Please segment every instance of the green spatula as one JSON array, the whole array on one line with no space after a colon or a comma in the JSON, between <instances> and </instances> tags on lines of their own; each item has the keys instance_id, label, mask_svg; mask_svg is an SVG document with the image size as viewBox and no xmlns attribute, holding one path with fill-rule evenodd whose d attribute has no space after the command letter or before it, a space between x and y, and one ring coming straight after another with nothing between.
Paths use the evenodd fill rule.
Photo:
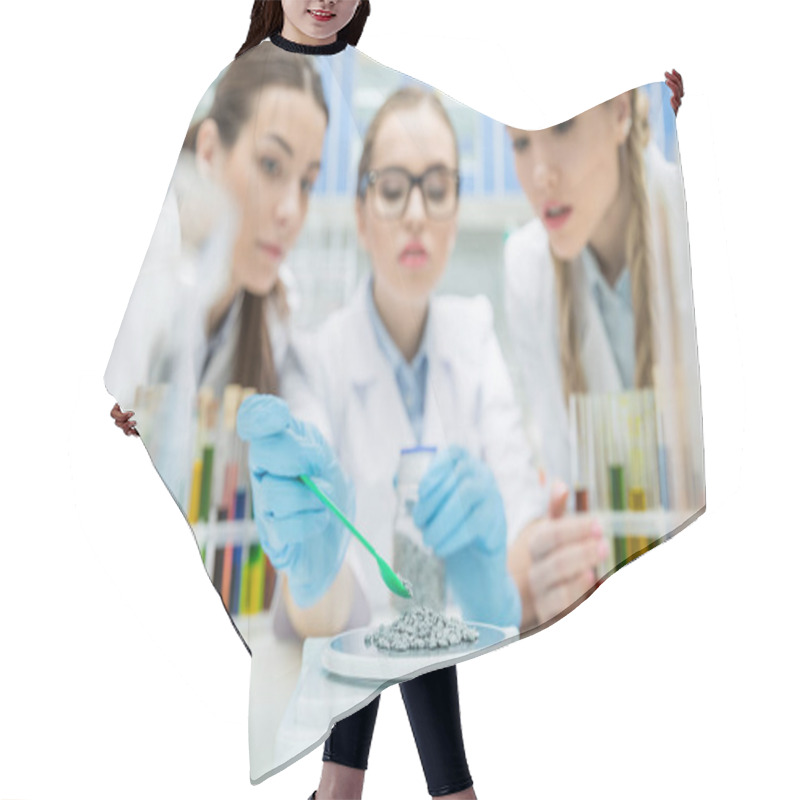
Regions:
<instances>
[{"instance_id":1,"label":"green spatula","mask_svg":"<svg viewBox=\"0 0 800 800\"><path fill-rule=\"evenodd\" d=\"M410 588L391 568L387 562L380 556L374 548L346 517L333 502L315 483L309 476L302 474L298 478L306 487L312 491L315 495L348 529L363 545L377 561L382 578L386 586L395 594L404 598L411 598Z\"/></svg>"}]
</instances>

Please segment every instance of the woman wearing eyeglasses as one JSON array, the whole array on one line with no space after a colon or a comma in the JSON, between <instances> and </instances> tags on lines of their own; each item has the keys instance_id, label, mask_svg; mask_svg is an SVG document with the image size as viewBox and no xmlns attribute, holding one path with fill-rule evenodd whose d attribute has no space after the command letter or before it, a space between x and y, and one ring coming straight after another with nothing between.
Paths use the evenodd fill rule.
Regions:
<instances>
[{"instance_id":1,"label":"woman wearing eyeglasses","mask_svg":"<svg viewBox=\"0 0 800 800\"><path fill-rule=\"evenodd\" d=\"M408 86L389 96L367 129L359 165L356 211L359 238L372 267L350 303L323 323L316 350L318 396L328 405L330 451L274 398L253 397L239 414L239 430L286 430L251 442L251 468L261 473L309 459L326 467L338 463L328 478L324 468L318 475L335 489L339 471L353 479L357 525L384 556L391 557L395 491L393 483L401 449L422 445L437 447L437 453L420 482L414 518L426 544L444 561L447 582L465 620L511 626L520 625L520 598L506 567L506 541L539 512L539 491L508 375L494 331L491 307L487 298L433 295L447 267L456 238L459 191L458 147L453 125L438 98L424 90ZM455 665L400 684L431 797L475 798L462 740ZM336 724L326 743L323 772L316 799L360 796L380 697ZM354 605L362 592L374 619L389 609L390 595L364 548L353 545L341 567L355 575ZM292 601L291 576L284 596L289 618L300 635L312 635L322 607L342 604L327 595L308 608ZM291 520L284 492L270 520L276 540L290 540L305 507ZM266 508L279 500L266 486L261 500ZM318 460L308 455L319 448Z\"/></svg>"}]
</instances>

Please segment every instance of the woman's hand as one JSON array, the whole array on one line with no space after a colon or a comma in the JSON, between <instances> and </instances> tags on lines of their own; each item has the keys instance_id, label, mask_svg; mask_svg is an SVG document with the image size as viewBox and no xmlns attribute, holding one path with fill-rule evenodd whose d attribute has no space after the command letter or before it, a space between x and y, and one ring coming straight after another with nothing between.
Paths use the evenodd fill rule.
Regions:
<instances>
[{"instance_id":1,"label":"woman's hand","mask_svg":"<svg viewBox=\"0 0 800 800\"><path fill-rule=\"evenodd\" d=\"M320 488L350 518L354 511L354 494L352 486L343 473L333 451L316 428L294 417L284 401L275 396L260 394L249 397L241 404L237 416L237 431L240 438L249 443L249 470L253 495L254 515L261 545L274 567L285 574L293 600L299 608L310 608L328 591L341 569L350 535L341 523L298 478L302 473L311 476Z\"/></svg>"},{"instance_id":2,"label":"woman's hand","mask_svg":"<svg viewBox=\"0 0 800 800\"><path fill-rule=\"evenodd\" d=\"M676 116L681 103L681 99L684 95L683 81L681 75L674 69L670 72L665 72L666 82L673 94L671 101L671 105Z\"/></svg>"},{"instance_id":3,"label":"woman's hand","mask_svg":"<svg viewBox=\"0 0 800 800\"><path fill-rule=\"evenodd\" d=\"M132 419L134 411L122 412L118 403L115 404L110 413L111 417L114 418L116 426L123 430L127 436L134 435L138 437L140 435L136 427L136 420Z\"/></svg>"},{"instance_id":4,"label":"woman's hand","mask_svg":"<svg viewBox=\"0 0 800 800\"><path fill-rule=\"evenodd\" d=\"M422 531L424 541L444 563L448 581L461 608L465 619L503 626L519 626L521 611L519 594L507 570L506 543L506 522L503 501L494 477L489 467L462 448L451 446L437 454L419 485L419 497L413 512L415 525Z\"/></svg>"},{"instance_id":5,"label":"woman's hand","mask_svg":"<svg viewBox=\"0 0 800 800\"><path fill-rule=\"evenodd\" d=\"M608 553L608 546L599 523L588 515L565 515L568 496L567 486L560 482L553 483L547 517L532 522L520 533L509 552L509 569L518 587L522 600L522 631L547 622L568 608L596 584L595 567L605 561Z\"/></svg>"}]
</instances>

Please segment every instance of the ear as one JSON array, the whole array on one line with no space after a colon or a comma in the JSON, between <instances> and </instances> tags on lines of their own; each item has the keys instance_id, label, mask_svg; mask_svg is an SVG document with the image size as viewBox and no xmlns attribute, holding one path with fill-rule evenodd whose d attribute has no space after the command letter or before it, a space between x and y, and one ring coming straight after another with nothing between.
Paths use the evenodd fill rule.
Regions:
<instances>
[{"instance_id":1,"label":"ear","mask_svg":"<svg viewBox=\"0 0 800 800\"><path fill-rule=\"evenodd\" d=\"M611 101L615 139L618 145L624 144L630 132L632 121L632 106L630 93L627 92L616 97Z\"/></svg>"},{"instance_id":2,"label":"ear","mask_svg":"<svg viewBox=\"0 0 800 800\"><path fill-rule=\"evenodd\" d=\"M195 142L196 165L198 172L204 177L209 178L215 176L220 168L220 154L222 150L222 145L217 122L210 118L205 118L198 128Z\"/></svg>"}]
</instances>

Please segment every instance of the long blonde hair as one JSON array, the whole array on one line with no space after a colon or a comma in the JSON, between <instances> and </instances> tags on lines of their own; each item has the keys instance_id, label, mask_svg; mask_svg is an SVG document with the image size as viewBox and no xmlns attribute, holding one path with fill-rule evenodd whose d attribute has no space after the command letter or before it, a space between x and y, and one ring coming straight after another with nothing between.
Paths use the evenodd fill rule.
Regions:
<instances>
[{"instance_id":1,"label":"long blonde hair","mask_svg":"<svg viewBox=\"0 0 800 800\"><path fill-rule=\"evenodd\" d=\"M637 89L631 92L631 128L620 156L622 179L630 181L631 205L626 235L626 252L630 273L634 318L635 342L635 387L640 388L653 387L654 354L653 313L651 302L652 256L649 205L644 163L644 150L649 140L648 105L646 96ZM580 335L574 291L580 260L567 261L557 257L551 250L551 257L554 265L557 302L559 313L559 345L562 374L562 388L567 401L571 393L587 391L586 379L580 357Z\"/></svg>"}]
</instances>

